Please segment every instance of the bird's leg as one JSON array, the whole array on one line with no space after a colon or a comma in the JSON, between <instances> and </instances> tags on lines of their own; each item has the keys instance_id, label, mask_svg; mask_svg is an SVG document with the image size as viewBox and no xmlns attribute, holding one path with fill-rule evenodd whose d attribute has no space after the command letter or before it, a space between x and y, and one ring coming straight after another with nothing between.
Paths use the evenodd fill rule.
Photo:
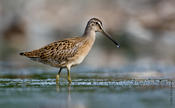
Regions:
<instances>
[{"instance_id":1,"label":"bird's leg","mask_svg":"<svg viewBox=\"0 0 175 108\"><path fill-rule=\"evenodd\" d=\"M58 74L56 76L56 83L59 82L59 78L61 73L62 68L60 68Z\"/></svg>"},{"instance_id":2,"label":"bird's leg","mask_svg":"<svg viewBox=\"0 0 175 108\"><path fill-rule=\"evenodd\" d=\"M71 81L70 70L70 66L67 66L67 77L69 84L73 81Z\"/></svg>"}]
</instances>

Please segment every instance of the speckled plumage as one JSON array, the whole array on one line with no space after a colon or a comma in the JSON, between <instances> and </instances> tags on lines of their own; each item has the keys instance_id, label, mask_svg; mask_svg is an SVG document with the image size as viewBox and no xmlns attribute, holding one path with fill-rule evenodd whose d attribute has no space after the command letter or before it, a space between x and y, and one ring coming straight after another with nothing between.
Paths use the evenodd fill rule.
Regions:
<instances>
[{"instance_id":1,"label":"speckled plumage","mask_svg":"<svg viewBox=\"0 0 175 108\"><path fill-rule=\"evenodd\" d=\"M117 42L112 39L103 29L102 23L99 19L95 18L93 18L88 21L84 34L80 37L69 38L62 40L57 41L49 44L37 50L34 50L30 52L24 52L19 54L27 57L33 60L56 67L59 67L60 69L56 78L59 80L59 78L62 68L67 68L68 72L68 80L71 84L70 71L71 66L74 66L81 63L87 55L91 48L95 40L95 32L101 32L103 33L111 40L117 45L118 45Z\"/></svg>"},{"instance_id":2,"label":"speckled plumage","mask_svg":"<svg viewBox=\"0 0 175 108\"><path fill-rule=\"evenodd\" d=\"M75 59L79 57L78 56L82 54L81 52L87 48L90 43L88 39L87 41L85 37L76 37L74 38L69 38L62 40L54 42L49 44L44 47L40 48L40 49L29 52L25 52L20 55L22 55L26 56L35 61L37 61L46 64L56 67L65 67ZM75 65L77 64L72 64Z\"/></svg>"}]
</instances>

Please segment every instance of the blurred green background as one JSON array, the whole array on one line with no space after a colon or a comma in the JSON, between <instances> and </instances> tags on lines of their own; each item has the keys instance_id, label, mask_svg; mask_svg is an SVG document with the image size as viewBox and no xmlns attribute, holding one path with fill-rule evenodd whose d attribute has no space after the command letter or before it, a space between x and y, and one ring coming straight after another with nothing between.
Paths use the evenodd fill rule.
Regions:
<instances>
[{"instance_id":1,"label":"blurred green background","mask_svg":"<svg viewBox=\"0 0 175 108\"><path fill-rule=\"evenodd\" d=\"M13 62L34 63L32 62L28 62L25 57L21 57L17 54L22 51L28 51L39 48L52 42L58 40L68 37L81 36L88 20L93 17L96 17L103 21L104 28L122 45L119 49L112 43L101 34L97 33L97 38L95 44L88 57L82 64L87 65L94 67L119 67L124 66L130 64L142 65L148 64L175 65L175 49L174 51L175 43L175 1L173 0L94 0L87 0L89 1L77 0L76 2L73 0L6 0L0 0L0 62L8 61Z\"/></svg>"}]
</instances>

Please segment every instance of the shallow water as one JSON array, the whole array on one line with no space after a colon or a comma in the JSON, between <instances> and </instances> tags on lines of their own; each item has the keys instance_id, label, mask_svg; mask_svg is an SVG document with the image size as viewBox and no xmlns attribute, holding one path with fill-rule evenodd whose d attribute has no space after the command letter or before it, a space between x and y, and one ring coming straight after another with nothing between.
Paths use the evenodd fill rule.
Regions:
<instances>
[{"instance_id":1,"label":"shallow water","mask_svg":"<svg viewBox=\"0 0 175 108\"><path fill-rule=\"evenodd\" d=\"M55 84L55 75L58 71L55 69L46 69L35 67L37 68L13 68L15 67L8 68L4 66L0 68L0 106L4 108L15 107L24 107L29 108L33 107L44 108L96 108L117 108L115 107L124 108L137 108L135 107L142 108L174 108L175 106L175 90L174 92L175 82L172 73L174 71L169 71L166 73L163 71L159 72L155 70L149 69L146 70L142 69L135 69L139 72L134 71L130 72L125 69L118 70L112 69L100 69L80 68L73 69L71 74L73 82L70 86L67 82L65 69L63 72L59 84ZM147 71L146 73L139 70ZM131 68L127 70L132 70Z\"/></svg>"}]
</instances>

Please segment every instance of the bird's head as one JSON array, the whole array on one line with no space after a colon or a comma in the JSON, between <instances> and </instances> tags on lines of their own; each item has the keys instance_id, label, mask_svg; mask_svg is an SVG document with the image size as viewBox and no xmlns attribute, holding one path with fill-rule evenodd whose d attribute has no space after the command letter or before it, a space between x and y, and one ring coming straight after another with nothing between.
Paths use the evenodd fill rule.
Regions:
<instances>
[{"instance_id":1,"label":"bird's head","mask_svg":"<svg viewBox=\"0 0 175 108\"><path fill-rule=\"evenodd\" d=\"M88 22L88 24L87 25L90 30L92 30L96 32L101 32L103 28L101 27L103 27L102 23L99 19L95 18L91 18Z\"/></svg>"},{"instance_id":2,"label":"bird's head","mask_svg":"<svg viewBox=\"0 0 175 108\"><path fill-rule=\"evenodd\" d=\"M117 42L113 39L112 38L107 32L106 33L103 27L102 22L103 21L98 20L100 19L94 18L92 18L88 21L87 26L86 28L91 31L100 32L102 33L107 37L113 42L118 46L116 47L120 47L121 46L117 43L119 42Z\"/></svg>"}]
</instances>

